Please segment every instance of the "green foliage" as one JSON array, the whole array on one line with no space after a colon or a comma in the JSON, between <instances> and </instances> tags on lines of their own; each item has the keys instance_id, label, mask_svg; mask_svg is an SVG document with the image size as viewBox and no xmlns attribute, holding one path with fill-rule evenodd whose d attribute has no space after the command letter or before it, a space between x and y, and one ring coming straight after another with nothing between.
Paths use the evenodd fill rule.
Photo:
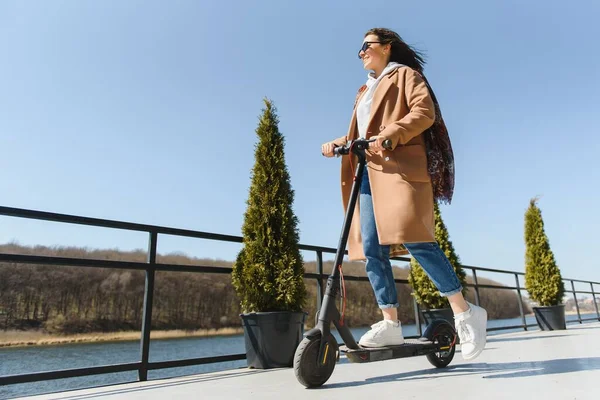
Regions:
<instances>
[{"instance_id":1,"label":"green foliage","mask_svg":"<svg viewBox=\"0 0 600 400\"><path fill-rule=\"evenodd\" d=\"M232 283L240 299L243 312L292 311L301 311L306 299L306 290L303 278L303 260L298 246L299 238L297 226L298 221L292 210L294 195L284 157L284 139L278 128L278 121L275 108L269 100L265 100L265 105L256 132L260 140L255 149L255 163L253 168L251 185L242 229L244 246L238 254L233 266Z\"/></svg>"},{"instance_id":2,"label":"green foliage","mask_svg":"<svg viewBox=\"0 0 600 400\"><path fill-rule=\"evenodd\" d=\"M525 214L525 240L526 250L525 283L531 299L536 302L541 306L550 306L562 303L564 292L564 285L559 268L556 263L553 253L550 248L549 241L545 233L541 211L537 205L537 198L530 199L530 204Z\"/></svg>"},{"instance_id":3,"label":"green foliage","mask_svg":"<svg viewBox=\"0 0 600 400\"><path fill-rule=\"evenodd\" d=\"M442 297L439 293L439 291L418 262L413 258L410 263L410 271L408 279L410 284L413 288L413 295L419 304L427 309L439 309L449 307L449 303L446 297ZM463 295L466 291L466 274L460 263L459 257L457 255L450 239L448 231L442 219L440 210L436 202L434 207L435 223L435 236L436 240L453 267L463 287Z\"/></svg>"}]
</instances>

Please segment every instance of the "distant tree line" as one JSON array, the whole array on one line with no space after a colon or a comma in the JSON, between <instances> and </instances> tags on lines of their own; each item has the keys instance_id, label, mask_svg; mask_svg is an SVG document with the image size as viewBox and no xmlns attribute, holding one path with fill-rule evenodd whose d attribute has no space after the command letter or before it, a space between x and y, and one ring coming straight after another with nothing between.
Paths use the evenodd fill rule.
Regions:
<instances>
[{"instance_id":1,"label":"distant tree line","mask_svg":"<svg viewBox=\"0 0 600 400\"><path fill-rule=\"evenodd\" d=\"M42 329L50 333L65 334L92 332L108 332L141 329L145 276L143 271L100 268L0 263L0 329ZM161 330L178 329L189 330L240 327L240 304L231 284L231 274L215 274L176 272L156 272L152 327ZM0 245L0 252L8 253L125 261L146 262L145 251L93 250L69 247L22 246L15 244ZM369 282L345 281L346 291L345 320L351 326L367 326L379 318L379 313ZM518 300L514 291L493 289L480 289L480 299L492 319L515 317L519 315ZM158 262L169 264L232 267L229 261L194 258L179 254L158 255ZM398 284L400 306L399 313L404 324L414 323L414 311L410 285ZM308 302L304 310L310 314L306 319L309 326L313 325L316 308L317 285L314 279L306 279ZM363 263L348 263L344 265L344 275L365 276ZM396 278L407 279L408 266L394 269ZM305 272L316 272L315 262L306 262ZM474 290L469 288L466 298L474 302ZM329 273L332 267L331 262L324 262L324 272ZM480 283L494 284L494 282L479 278Z\"/></svg>"}]
</instances>

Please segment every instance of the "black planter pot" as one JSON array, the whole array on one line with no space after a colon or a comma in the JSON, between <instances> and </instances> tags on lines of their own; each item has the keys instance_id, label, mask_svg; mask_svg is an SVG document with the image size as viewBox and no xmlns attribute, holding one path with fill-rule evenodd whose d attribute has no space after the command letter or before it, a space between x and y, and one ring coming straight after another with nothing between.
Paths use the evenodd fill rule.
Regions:
<instances>
[{"instance_id":1,"label":"black planter pot","mask_svg":"<svg viewBox=\"0 0 600 400\"><path fill-rule=\"evenodd\" d=\"M261 312L257 313L241 314L244 331L247 360L247 365L251 368L264 369L288 367L292 367L295 351L303 337L305 319L307 314L303 312Z\"/></svg>"},{"instance_id":2,"label":"black planter pot","mask_svg":"<svg viewBox=\"0 0 600 400\"><path fill-rule=\"evenodd\" d=\"M533 307L534 314L537 322L541 330L566 330L565 309L564 303L560 305L552 306L537 307Z\"/></svg>"},{"instance_id":3,"label":"black planter pot","mask_svg":"<svg viewBox=\"0 0 600 400\"><path fill-rule=\"evenodd\" d=\"M451 308L445 308L443 309L422 309L421 312L423 316L426 325L430 325L433 320L438 319L446 320L448 322L454 327L454 320L453 313Z\"/></svg>"}]
</instances>

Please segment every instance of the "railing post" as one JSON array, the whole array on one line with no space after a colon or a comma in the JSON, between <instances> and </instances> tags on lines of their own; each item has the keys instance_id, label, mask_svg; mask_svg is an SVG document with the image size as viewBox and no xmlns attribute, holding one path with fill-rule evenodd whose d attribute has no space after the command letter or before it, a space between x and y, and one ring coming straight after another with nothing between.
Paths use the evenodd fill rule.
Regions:
<instances>
[{"instance_id":1,"label":"railing post","mask_svg":"<svg viewBox=\"0 0 600 400\"><path fill-rule=\"evenodd\" d=\"M323 272L323 268L322 251L316 251L316 262L317 274L319 275L317 279L317 310L320 310L324 294L323 291L323 277L322 279Z\"/></svg>"},{"instance_id":2,"label":"railing post","mask_svg":"<svg viewBox=\"0 0 600 400\"><path fill-rule=\"evenodd\" d=\"M523 304L523 300L522 298L520 285L519 278L517 273L515 273L515 278L517 291L519 302L519 308L524 330L527 331L528 329L525 316L524 313Z\"/></svg>"},{"instance_id":3,"label":"railing post","mask_svg":"<svg viewBox=\"0 0 600 400\"><path fill-rule=\"evenodd\" d=\"M599 320L600 322L600 315L597 302L596 303L596 298L593 284L591 281L590 284L592 295L592 300L595 307L596 313Z\"/></svg>"},{"instance_id":4,"label":"railing post","mask_svg":"<svg viewBox=\"0 0 600 400\"><path fill-rule=\"evenodd\" d=\"M571 285L573 293L574 300L577 312L578 320L581 325L582 323L577 297L576 296L576 294L573 280L571 280Z\"/></svg>"},{"instance_id":5,"label":"railing post","mask_svg":"<svg viewBox=\"0 0 600 400\"><path fill-rule=\"evenodd\" d=\"M151 321L153 305L153 296L155 276L155 271L157 244L157 232L150 232L149 238L148 257L148 263L149 265L146 271L145 288L144 296L143 315L141 342L141 364L138 373L140 381L146 381L148 373Z\"/></svg>"},{"instance_id":6,"label":"railing post","mask_svg":"<svg viewBox=\"0 0 600 400\"><path fill-rule=\"evenodd\" d=\"M476 269L472 268L474 282L475 288L475 301L477 306L480 306L480 295L479 291L478 282L477 278Z\"/></svg>"},{"instance_id":7,"label":"railing post","mask_svg":"<svg viewBox=\"0 0 600 400\"><path fill-rule=\"evenodd\" d=\"M420 312L419 306L417 302L415 297L413 295L413 304L415 315L415 321L417 328L418 335L421 336L423 334L421 325Z\"/></svg>"}]
</instances>

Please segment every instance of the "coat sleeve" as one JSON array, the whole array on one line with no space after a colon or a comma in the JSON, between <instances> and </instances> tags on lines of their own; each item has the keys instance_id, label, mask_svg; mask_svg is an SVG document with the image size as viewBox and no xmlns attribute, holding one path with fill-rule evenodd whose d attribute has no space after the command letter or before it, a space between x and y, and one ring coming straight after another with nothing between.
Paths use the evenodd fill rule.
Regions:
<instances>
[{"instance_id":1,"label":"coat sleeve","mask_svg":"<svg viewBox=\"0 0 600 400\"><path fill-rule=\"evenodd\" d=\"M332 143L336 146L339 147L347 144L347 137L345 134L344 136L337 138L330 142Z\"/></svg>"},{"instance_id":2,"label":"coat sleeve","mask_svg":"<svg viewBox=\"0 0 600 400\"><path fill-rule=\"evenodd\" d=\"M435 116L435 109L433 101L426 84L422 78L413 69L408 69L405 77L404 90L409 111L402 119L386 126L384 130L380 132L379 136L384 136L392 141L392 150L399 144L405 144L415 137L422 133L433 124ZM402 89L399 94L402 95Z\"/></svg>"}]
</instances>

